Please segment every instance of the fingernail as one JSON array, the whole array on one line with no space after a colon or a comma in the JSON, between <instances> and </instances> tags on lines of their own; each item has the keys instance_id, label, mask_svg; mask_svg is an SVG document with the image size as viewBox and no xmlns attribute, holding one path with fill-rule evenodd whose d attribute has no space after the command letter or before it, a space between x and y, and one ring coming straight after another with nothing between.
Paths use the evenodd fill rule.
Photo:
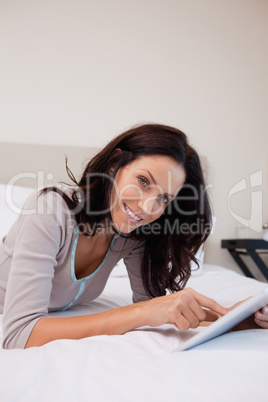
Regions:
<instances>
[{"instance_id":1,"label":"fingernail","mask_svg":"<svg viewBox=\"0 0 268 402\"><path fill-rule=\"evenodd\" d=\"M268 307L264 307L264 309L263 310L265 314L268 314Z\"/></svg>"},{"instance_id":2,"label":"fingernail","mask_svg":"<svg viewBox=\"0 0 268 402\"><path fill-rule=\"evenodd\" d=\"M260 319L261 317L262 319L262 314L258 312L255 314L255 317Z\"/></svg>"}]
</instances>

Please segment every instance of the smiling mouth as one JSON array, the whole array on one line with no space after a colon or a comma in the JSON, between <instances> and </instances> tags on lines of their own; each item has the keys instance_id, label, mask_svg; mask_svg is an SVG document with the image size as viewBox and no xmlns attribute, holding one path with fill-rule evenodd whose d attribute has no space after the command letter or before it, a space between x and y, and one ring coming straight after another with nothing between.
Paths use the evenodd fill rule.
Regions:
<instances>
[{"instance_id":1,"label":"smiling mouth","mask_svg":"<svg viewBox=\"0 0 268 402\"><path fill-rule=\"evenodd\" d=\"M128 206L124 203L124 207L126 212L132 220L133 220L138 223L139 221L140 223L143 219L138 216L134 214L134 212L130 210Z\"/></svg>"}]
</instances>

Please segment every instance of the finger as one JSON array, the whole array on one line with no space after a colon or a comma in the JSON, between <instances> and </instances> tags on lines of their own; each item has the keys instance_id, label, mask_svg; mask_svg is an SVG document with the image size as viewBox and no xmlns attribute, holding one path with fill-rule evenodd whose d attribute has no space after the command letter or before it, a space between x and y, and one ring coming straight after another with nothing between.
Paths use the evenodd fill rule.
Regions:
<instances>
[{"instance_id":1,"label":"finger","mask_svg":"<svg viewBox=\"0 0 268 402\"><path fill-rule=\"evenodd\" d=\"M181 331L184 331L189 329L190 328L190 324L188 320L187 320L180 312L174 321L175 322L171 322Z\"/></svg>"},{"instance_id":2,"label":"finger","mask_svg":"<svg viewBox=\"0 0 268 402\"><path fill-rule=\"evenodd\" d=\"M192 309L186 308L181 310L181 315L187 320L189 324L188 329L191 328L197 328L199 325L200 321L198 317L190 310Z\"/></svg>"},{"instance_id":3,"label":"finger","mask_svg":"<svg viewBox=\"0 0 268 402\"><path fill-rule=\"evenodd\" d=\"M261 311L262 314L268 317L268 306L264 306Z\"/></svg>"},{"instance_id":4,"label":"finger","mask_svg":"<svg viewBox=\"0 0 268 402\"><path fill-rule=\"evenodd\" d=\"M215 321L222 316L210 310L208 310L204 309L205 314L206 312L206 317L204 321L214 322Z\"/></svg>"},{"instance_id":5,"label":"finger","mask_svg":"<svg viewBox=\"0 0 268 402\"><path fill-rule=\"evenodd\" d=\"M268 322L268 314L263 314L262 311L261 309L261 311L257 311L255 314L255 318L261 321Z\"/></svg>"},{"instance_id":6,"label":"finger","mask_svg":"<svg viewBox=\"0 0 268 402\"><path fill-rule=\"evenodd\" d=\"M199 304L195 297L196 296L187 289L184 290L177 293L179 297L178 302L178 307L180 312L188 319L188 312L190 313L189 318L190 322L194 325L196 326L196 319L199 322L204 320L206 316L206 314ZM197 318L194 319L192 318L192 314ZM194 320L192 323L192 319Z\"/></svg>"},{"instance_id":7,"label":"finger","mask_svg":"<svg viewBox=\"0 0 268 402\"><path fill-rule=\"evenodd\" d=\"M192 294L200 305L209 309L219 314L224 315L229 312L228 308L225 308L219 304L214 300L203 295L190 288L186 289Z\"/></svg>"},{"instance_id":8,"label":"finger","mask_svg":"<svg viewBox=\"0 0 268 402\"><path fill-rule=\"evenodd\" d=\"M255 323L261 327L261 328L268 329L268 321L265 321L254 318Z\"/></svg>"}]
</instances>

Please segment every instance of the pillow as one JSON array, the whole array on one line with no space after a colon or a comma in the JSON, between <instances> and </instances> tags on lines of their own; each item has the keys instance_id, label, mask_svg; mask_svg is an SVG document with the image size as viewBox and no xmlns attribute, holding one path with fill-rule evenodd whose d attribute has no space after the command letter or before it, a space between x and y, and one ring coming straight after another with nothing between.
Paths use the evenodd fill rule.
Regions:
<instances>
[{"instance_id":1,"label":"pillow","mask_svg":"<svg viewBox=\"0 0 268 402\"><path fill-rule=\"evenodd\" d=\"M17 218L21 208L24 202L33 190L32 188L27 188L18 186L14 186L2 184L0 184L0 217L1 221L0 230L0 239L7 234L12 225Z\"/></svg>"},{"instance_id":2,"label":"pillow","mask_svg":"<svg viewBox=\"0 0 268 402\"><path fill-rule=\"evenodd\" d=\"M203 244L198 251L195 256L197 259L199 264L199 268L197 264L192 261L191 264L191 275L195 276L203 273L203 266L205 254L204 250L205 246L205 244ZM211 235L214 233L215 229L216 217L214 216L212 216L212 224Z\"/></svg>"},{"instance_id":3,"label":"pillow","mask_svg":"<svg viewBox=\"0 0 268 402\"><path fill-rule=\"evenodd\" d=\"M191 264L191 275L195 275L194 276L202 274L203 270L204 253L204 249L203 245L202 245L196 254L196 257L199 263L199 268L197 264L192 261ZM113 269L110 275L112 277L126 277L128 276L125 264L124 263L123 259L121 259L116 265Z\"/></svg>"},{"instance_id":4,"label":"pillow","mask_svg":"<svg viewBox=\"0 0 268 402\"><path fill-rule=\"evenodd\" d=\"M191 261L191 275L195 276L203 273L203 268L204 254L205 256L204 249L204 245L202 245L199 249L197 253L195 255L196 259L198 260L199 266L193 261Z\"/></svg>"},{"instance_id":5,"label":"pillow","mask_svg":"<svg viewBox=\"0 0 268 402\"><path fill-rule=\"evenodd\" d=\"M125 264L123 259L121 259L116 265L113 269L110 275L112 277L126 277L128 276Z\"/></svg>"}]
</instances>

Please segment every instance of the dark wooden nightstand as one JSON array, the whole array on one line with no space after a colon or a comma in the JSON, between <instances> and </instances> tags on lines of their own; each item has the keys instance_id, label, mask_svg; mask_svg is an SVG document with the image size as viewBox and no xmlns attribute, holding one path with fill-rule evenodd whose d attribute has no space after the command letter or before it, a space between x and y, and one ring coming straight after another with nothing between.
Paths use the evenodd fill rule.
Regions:
<instances>
[{"instance_id":1,"label":"dark wooden nightstand","mask_svg":"<svg viewBox=\"0 0 268 402\"><path fill-rule=\"evenodd\" d=\"M241 255L249 255L255 263L268 282L268 268L264 262L259 255L268 253L268 241L260 239L227 239L221 241L221 247L228 249L228 250L241 269L247 277L255 278L243 260L242 261Z\"/></svg>"}]
</instances>

